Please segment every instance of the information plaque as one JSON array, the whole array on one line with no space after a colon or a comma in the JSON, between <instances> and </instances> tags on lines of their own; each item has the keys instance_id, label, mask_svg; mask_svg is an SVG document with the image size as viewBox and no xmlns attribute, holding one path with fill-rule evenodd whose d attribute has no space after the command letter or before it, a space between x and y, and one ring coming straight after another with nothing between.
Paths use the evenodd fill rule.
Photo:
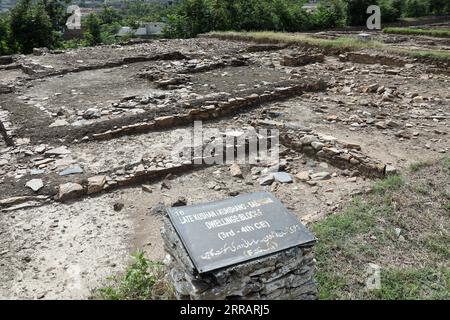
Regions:
<instances>
[{"instance_id":1,"label":"information plaque","mask_svg":"<svg viewBox=\"0 0 450 320\"><path fill-rule=\"evenodd\" d=\"M199 273L203 273L226 267L264 256L293 247L310 243L316 240L313 234L300 223L296 217L287 210L281 202L268 192L257 192L210 203L181 207L168 208L169 218L182 241L194 265Z\"/></svg>"}]
</instances>

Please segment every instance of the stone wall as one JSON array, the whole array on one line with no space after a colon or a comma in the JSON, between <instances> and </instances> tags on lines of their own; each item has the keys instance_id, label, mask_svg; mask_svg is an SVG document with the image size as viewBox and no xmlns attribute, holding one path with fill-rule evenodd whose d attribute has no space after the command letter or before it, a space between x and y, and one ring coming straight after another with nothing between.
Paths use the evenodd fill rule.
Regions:
<instances>
[{"instance_id":1,"label":"stone wall","mask_svg":"<svg viewBox=\"0 0 450 320\"><path fill-rule=\"evenodd\" d=\"M344 62L347 61L356 63L367 64L379 64L383 65L401 67L408 63L410 63L413 61L410 59L404 58L397 56L376 53L354 52L349 52L339 56L339 59Z\"/></svg>"},{"instance_id":2,"label":"stone wall","mask_svg":"<svg viewBox=\"0 0 450 320\"><path fill-rule=\"evenodd\" d=\"M314 278L315 270L315 263L312 243L307 246L296 247L244 263L203 274L198 274L168 217L164 217L164 227L161 231L165 249L168 254L169 280L174 286L177 298L185 300L202 300L206 299L215 300L284 300L289 299L308 300L317 299L317 285Z\"/></svg>"},{"instance_id":3,"label":"stone wall","mask_svg":"<svg viewBox=\"0 0 450 320\"><path fill-rule=\"evenodd\" d=\"M325 58L326 57L322 54L300 53L301 54L295 53L292 54L284 56L281 62L281 65L285 66L294 67L302 66L313 63L317 63L324 62Z\"/></svg>"}]
</instances>

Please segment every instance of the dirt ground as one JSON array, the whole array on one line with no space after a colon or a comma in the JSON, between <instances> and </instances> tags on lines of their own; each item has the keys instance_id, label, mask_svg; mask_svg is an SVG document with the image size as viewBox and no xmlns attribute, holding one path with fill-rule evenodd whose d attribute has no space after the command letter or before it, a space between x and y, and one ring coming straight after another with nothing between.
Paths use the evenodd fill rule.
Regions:
<instances>
[{"instance_id":1,"label":"dirt ground","mask_svg":"<svg viewBox=\"0 0 450 320\"><path fill-rule=\"evenodd\" d=\"M286 55L312 52L296 47L273 50L248 50L252 43L199 38L186 40L168 40L125 46L107 46L69 50L63 53L21 57L17 63L45 66L48 73L25 74L19 69L0 71L0 82L15 87L12 93L0 93L0 119L15 145L9 146L0 138L0 223L0 299L85 299L104 282L107 276L122 271L129 262L129 254L141 248L152 260L163 260L165 255L160 237L161 209L183 198L191 205L262 190L270 191L307 225L343 208L354 195L369 191L374 179L281 145L280 168L291 175L293 183L260 184L267 166L241 165L242 177L232 176L228 165L199 166L160 178L155 178L105 190L95 196L83 196L62 204L57 198L60 185L69 182L77 183L97 175L105 175L108 187L138 172L140 164L149 170L149 161L157 167L172 167L171 155L180 138L190 134L192 125L177 125L99 140L93 139L94 134L167 116L179 115L190 111L199 100L212 104L257 93L271 94L285 81L313 82L320 78L327 83L326 89L262 103L234 113L204 120L203 128L239 131L263 123L305 128L328 139L344 141L357 145L363 154L401 172L414 162L441 158L450 153L450 77L444 72L436 73L436 66L412 61L402 66L346 62L327 54L323 62L296 67L284 66L280 63ZM180 51L186 59L129 62L122 59ZM421 37L408 36L402 45L426 48L432 44ZM35 192L24 184L37 178L44 186ZM310 177L316 173L328 173L325 179L298 178L299 173L306 173ZM445 39L433 39L439 48L449 48ZM106 61L123 61L120 65L100 67ZM88 70L73 69L81 66L95 66ZM22 197L21 201L8 201L13 197ZM72 173L61 176L68 168ZM51 72L67 70L57 75Z\"/></svg>"}]
</instances>

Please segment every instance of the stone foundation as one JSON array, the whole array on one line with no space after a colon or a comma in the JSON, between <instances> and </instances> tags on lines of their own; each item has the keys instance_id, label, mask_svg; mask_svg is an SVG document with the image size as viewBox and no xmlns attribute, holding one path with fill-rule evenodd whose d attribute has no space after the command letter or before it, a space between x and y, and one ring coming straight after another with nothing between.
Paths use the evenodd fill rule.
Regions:
<instances>
[{"instance_id":1,"label":"stone foundation","mask_svg":"<svg viewBox=\"0 0 450 320\"><path fill-rule=\"evenodd\" d=\"M311 54L307 53L305 54L301 53L303 54L296 54L288 55L284 56L282 62L281 60L281 65L286 66L292 67L296 67L319 62L324 62L325 56L322 54Z\"/></svg>"},{"instance_id":2,"label":"stone foundation","mask_svg":"<svg viewBox=\"0 0 450 320\"><path fill-rule=\"evenodd\" d=\"M187 253L178 235L174 229L168 217L164 217L164 227L161 231L165 249L168 254L169 280L173 285L178 299L187 300L287 300L311 300L317 298L317 286L314 278L315 268L313 245L295 247L264 257L247 262L202 274L198 274Z\"/></svg>"},{"instance_id":3,"label":"stone foundation","mask_svg":"<svg viewBox=\"0 0 450 320\"><path fill-rule=\"evenodd\" d=\"M412 63L410 59L404 58L398 56L388 55L376 53L376 54L372 53L358 52L349 52L339 56L339 59L344 62L350 61L349 62L365 64L378 64L397 67L401 67L408 63Z\"/></svg>"}]
</instances>

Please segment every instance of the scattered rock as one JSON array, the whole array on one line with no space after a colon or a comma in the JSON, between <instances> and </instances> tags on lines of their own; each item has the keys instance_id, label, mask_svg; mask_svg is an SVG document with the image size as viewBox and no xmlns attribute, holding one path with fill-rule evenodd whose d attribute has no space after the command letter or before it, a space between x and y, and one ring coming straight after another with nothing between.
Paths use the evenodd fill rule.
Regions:
<instances>
[{"instance_id":1,"label":"scattered rock","mask_svg":"<svg viewBox=\"0 0 450 320\"><path fill-rule=\"evenodd\" d=\"M320 173L315 173L310 175L310 176L312 180L326 180L331 179L331 174L328 172L318 172Z\"/></svg>"},{"instance_id":2,"label":"scattered rock","mask_svg":"<svg viewBox=\"0 0 450 320\"><path fill-rule=\"evenodd\" d=\"M38 154L44 153L44 152L46 149L46 145L40 145L36 147L35 146L34 152L36 153L40 153Z\"/></svg>"},{"instance_id":3,"label":"scattered rock","mask_svg":"<svg viewBox=\"0 0 450 320\"><path fill-rule=\"evenodd\" d=\"M148 185L143 185L141 186L143 191L148 193L152 193L153 191L152 186Z\"/></svg>"},{"instance_id":4,"label":"scattered rock","mask_svg":"<svg viewBox=\"0 0 450 320\"><path fill-rule=\"evenodd\" d=\"M58 197L60 201L65 201L70 199L75 198L83 194L83 188L80 184L74 183L67 183L59 186L59 195Z\"/></svg>"},{"instance_id":5,"label":"scattered rock","mask_svg":"<svg viewBox=\"0 0 450 320\"><path fill-rule=\"evenodd\" d=\"M293 181L291 175L285 172L277 172L273 174L273 178L277 181L281 183L292 183Z\"/></svg>"},{"instance_id":6,"label":"scattered rock","mask_svg":"<svg viewBox=\"0 0 450 320\"><path fill-rule=\"evenodd\" d=\"M295 177L301 181L308 181L310 179L309 172L307 171L301 171L303 172L299 172Z\"/></svg>"},{"instance_id":7,"label":"scattered rock","mask_svg":"<svg viewBox=\"0 0 450 320\"><path fill-rule=\"evenodd\" d=\"M390 165L386 165L385 170L385 174L388 175L393 175L397 173L397 169L394 166Z\"/></svg>"},{"instance_id":8,"label":"scattered rock","mask_svg":"<svg viewBox=\"0 0 450 320\"><path fill-rule=\"evenodd\" d=\"M54 127L58 127L70 125L69 124L67 121L62 119L59 119L57 120L48 126L51 128Z\"/></svg>"},{"instance_id":9,"label":"scattered rock","mask_svg":"<svg viewBox=\"0 0 450 320\"><path fill-rule=\"evenodd\" d=\"M135 171L135 174L138 175L142 175L146 173L146 172L145 168L143 164L139 164Z\"/></svg>"},{"instance_id":10,"label":"scattered rock","mask_svg":"<svg viewBox=\"0 0 450 320\"><path fill-rule=\"evenodd\" d=\"M172 203L171 207L175 207L186 206L187 204L187 199L184 197L179 197L176 201Z\"/></svg>"},{"instance_id":11,"label":"scattered rock","mask_svg":"<svg viewBox=\"0 0 450 320\"><path fill-rule=\"evenodd\" d=\"M68 148L64 146L56 148L52 149L51 149L45 152L45 154L50 156L53 155L58 156L63 155L67 155L71 153L69 149L68 151Z\"/></svg>"},{"instance_id":12,"label":"scattered rock","mask_svg":"<svg viewBox=\"0 0 450 320\"><path fill-rule=\"evenodd\" d=\"M26 187L30 188L31 189L35 192L39 191L44 185L42 180L40 179L32 179L26 183Z\"/></svg>"},{"instance_id":13,"label":"scattered rock","mask_svg":"<svg viewBox=\"0 0 450 320\"><path fill-rule=\"evenodd\" d=\"M320 150L325 146L324 143L316 141L315 141L311 143L311 146L316 150Z\"/></svg>"},{"instance_id":14,"label":"scattered rock","mask_svg":"<svg viewBox=\"0 0 450 320\"><path fill-rule=\"evenodd\" d=\"M230 170L232 177L243 178L243 175L239 165L237 164L233 164L230 166Z\"/></svg>"},{"instance_id":15,"label":"scattered rock","mask_svg":"<svg viewBox=\"0 0 450 320\"><path fill-rule=\"evenodd\" d=\"M274 181L274 176L273 174L269 174L269 175L264 176L259 179L259 182L261 186L271 185Z\"/></svg>"},{"instance_id":16,"label":"scattered rock","mask_svg":"<svg viewBox=\"0 0 450 320\"><path fill-rule=\"evenodd\" d=\"M82 116L85 119L93 119L100 118L101 116L101 111L95 108L90 108L85 111L84 112Z\"/></svg>"},{"instance_id":17,"label":"scattered rock","mask_svg":"<svg viewBox=\"0 0 450 320\"><path fill-rule=\"evenodd\" d=\"M117 203L114 203L113 207L114 211L118 212L122 210L124 208L124 204L120 202L115 202Z\"/></svg>"},{"instance_id":18,"label":"scattered rock","mask_svg":"<svg viewBox=\"0 0 450 320\"><path fill-rule=\"evenodd\" d=\"M75 167L68 168L59 173L60 176L64 176L74 174L78 174L83 173L83 169L79 166L73 166Z\"/></svg>"},{"instance_id":19,"label":"scattered rock","mask_svg":"<svg viewBox=\"0 0 450 320\"><path fill-rule=\"evenodd\" d=\"M164 216L166 213L166 208L164 204L162 203L158 203L150 209L150 213L153 215Z\"/></svg>"},{"instance_id":20,"label":"scattered rock","mask_svg":"<svg viewBox=\"0 0 450 320\"><path fill-rule=\"evenodd\" d=\"M166 179L162 181L160 187L161 190L166 189L171 189L171 185L169 181Z\"/></svg>"},{"instance_id":21,"label":"scattered rock","mask_svg":"<svg viewBox=\"0 0 450 320\"><path fill-rule=\"evenodd\" d=\"M104 186L106 182L106 176L102 175L98 175L100 176L96 176L88 178L88 186L87 193L89 194L98 193L102 191Z\"/></svg>"}]
</instances>

